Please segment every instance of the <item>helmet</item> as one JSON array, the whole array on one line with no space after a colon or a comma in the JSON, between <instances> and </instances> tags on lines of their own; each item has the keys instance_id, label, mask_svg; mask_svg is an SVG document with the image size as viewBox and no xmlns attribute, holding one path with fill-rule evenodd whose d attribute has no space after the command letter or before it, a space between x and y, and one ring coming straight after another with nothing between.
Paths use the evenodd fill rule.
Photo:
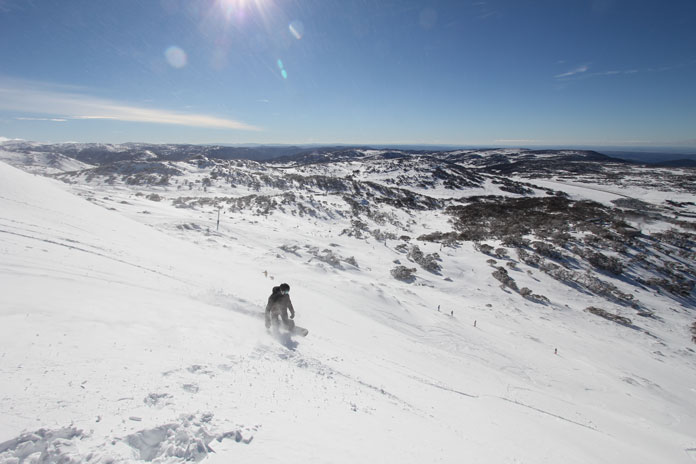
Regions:
<instances>
[{"instance_id":1,"label":"helmet","mask_svg":"<svg viewBox=\"0 0 696 464\"><path fill-rule=\"evenodd\" d=\"M286 293L289 292L290 288L290 286L286 283L282 283L279 287L281 291L282 292Z\"/></svg>"}]
</instances>

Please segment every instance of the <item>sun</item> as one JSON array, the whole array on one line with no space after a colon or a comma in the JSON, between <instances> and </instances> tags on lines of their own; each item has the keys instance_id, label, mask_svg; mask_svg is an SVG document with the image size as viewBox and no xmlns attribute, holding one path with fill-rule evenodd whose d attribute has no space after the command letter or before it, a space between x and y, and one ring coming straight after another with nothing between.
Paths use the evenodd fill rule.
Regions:
<instances>
[{"instance_id":1,"label":"sun","mask_svg":"<svg viewBox=\"0 0 696 464\"><path fill-rule=\"evenodd\" d=\"M255 14L259 15L264 19L266 18L270 9L272 2L271 0L216 0L217 7L223 14L228 21L233 19L242 20L250 14Z\"/></svg>"}]
</instances>

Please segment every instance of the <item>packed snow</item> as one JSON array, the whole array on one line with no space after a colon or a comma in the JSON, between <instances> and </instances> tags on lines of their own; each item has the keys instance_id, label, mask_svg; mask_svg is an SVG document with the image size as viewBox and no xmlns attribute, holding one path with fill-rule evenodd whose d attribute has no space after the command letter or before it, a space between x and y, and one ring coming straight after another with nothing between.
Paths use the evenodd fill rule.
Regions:
<instances>
[{"instance_id":1,"label":"packed snow","mask_svg":"<svg viewBox=\"0 0 696 464\"><path fill-rule=\"evenodd\" d=\"M340 234L342 217L312 218L283 214L260 216L244 211L222 213L218 227L215 209L181 208L137 194L137 188L119 184L68 184L0 164L0 463L61 462L199 462L336 463L372 462L611 463L696 462L696 358L688 327L695 321L693 307L647 289L636 290L636 298L660 309L659 317L640 320L640 327L620 325L583 311L600 298L559 284L546 275L522 267L512 272L519 283L547 296L551 303L541 305L501 288L485 258L467 243L453 247L417 242L424 253L440 253L440 273L420 271L412 284L393 279L389 272L395 260L411 265L392 240L360 239ZM289 282L298 325L310 329L307 337L267 334L262 311L273 286ZM552 188L572 188L572 194L607 201L619 194L554 180ZM425 210L416 221L436 231L441 220ZM327 262L327 249L338 262Z\"/></svg>"}]
</instances>

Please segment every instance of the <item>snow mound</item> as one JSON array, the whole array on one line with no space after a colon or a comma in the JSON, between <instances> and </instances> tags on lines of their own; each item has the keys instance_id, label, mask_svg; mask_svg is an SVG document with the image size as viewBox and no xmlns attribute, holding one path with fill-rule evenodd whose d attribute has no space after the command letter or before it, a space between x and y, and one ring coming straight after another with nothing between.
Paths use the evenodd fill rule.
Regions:
<instances>
[{"instance_id":1,"label":"snow mound","mask_svg":"<svg viewBox=\"0 0 696 464\"><path fill-rule=\"evenodd\" d=\"M99 451L87 454L78 446L81 440L88 438L83 431L73 427L68 427L52 430L43 428L33 432L24 433L17 437L0 444L0 464L47 463L75 464L87 461L102 462L152 462L157 463L190 461L199 462L215 451L210 446L213 441L220 443L224 440L233 440L237 443L248 444L252 442L254 435L245 436L241 429L218 433L211 431L213 415L209 413L183 414L178 420L158 426L142 430L113 441L112 446L121 441L133 449L128 457L127 447L114 447L109 452ZM132 417L134 421L140 418Z\"/></svg>"},{"instance_id":2,"label":"snow mound","mask_svg":"<svg viewBox=\"0 0 696 464\"><path fill-rule=\"evenodd\" d=\"M58 463L67 464L83 462L73 441L83 437L82 431L72 427L66 427L57 430L41 429L34 432L26 433L0 444L0 464L39 463Z\"/></svg>"},{"instance_id":3,"label":"snow mound","mask_svg":"<svg viewBox=\"0 0 696 464\"><path fill-rule=\"evenodd\" d=\"M124 441L130 446L139 452L140 460L148 462L166 462L171 458L178 458L177 462L181 460L199 462L214 450L208 445L215 440L219 442L231 438L240 443L248 444L253 440L253 436L244 439L241 431L237 430L218 434L211 433L208 429L210 425L213 415L208 413L193 415L181 415L179 421L143 430L125 437Z\"/></svg>"}]
</instances>

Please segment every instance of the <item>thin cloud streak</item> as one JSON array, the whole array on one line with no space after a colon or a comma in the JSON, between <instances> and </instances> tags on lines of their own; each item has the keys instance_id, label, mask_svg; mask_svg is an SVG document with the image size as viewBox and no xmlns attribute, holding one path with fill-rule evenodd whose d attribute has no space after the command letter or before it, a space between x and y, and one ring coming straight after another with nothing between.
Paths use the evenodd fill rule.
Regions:
<instances>
[{"instance_id":1,"label":"thin cloud streak","mask_svg":"<svg viewBox=\"0 0 696 464\"><path fill-rule=\"evenodd\" d=\"M573 76L568 76L570 77L564 80L576 80L587 79L597 77L613 76L622 75L627 75L639 73L641 71L634 69L630 70L614 70L582 74Z\"/></svg>"},{"instance_id":2,"label":"thin cloud streak","mask_svg":"<svg viewBox=\"0 0 696 464\"><path fill-rule=\"evenodd\" d=\"M16 117L15 120L30 121L41 121L62 122L66 122L69 120L62 118L45 118L23 117Z\"/></svg>"},{"instance_id":3,"label":"thin cloud streak","mask_svg":"<svg viewBox=\"0 0 696 464\"><path fill-rule=\"evenodd\" d=\"M8 82L0 82L0 110L19 111L26 113L44 114L58 117L46 119L70 119L81 120L98 119L161 124L167 124L194 127L254 131L260 131L261 128L235 120L200 114L192 114L160 109L140 107L81 94L69 93L43 89L12 81Z\"/></svg>"},{"instance_id":4,"label":"thin cloud streak","mask_svg":"<svg viewBox=\"0 0 696 464\"><path fill-rule=\"evenodd\" d=\"M554 78L559 79L569 77L586 72L590 69L587 65L583 65L576 68L570 71L556 75L555 74Z\"/></svg>"},{"instance_id":5,"label":"thin cloud streak","mask_svg":"<svg viewBox=\"0 0 696 464\"><path fill-rule=\"evenodd\" d=\"M566 81L587 79L597 77L625 75L630 75L640 73L659 73L678 70L696 64L696 60L692 59L671 65L659 67L660 68L624 69L618 69L603 71L599 71L588 73L589 66L581 66L571 71L553 76L554 78Z\"/></svg>"}]
</instances>

